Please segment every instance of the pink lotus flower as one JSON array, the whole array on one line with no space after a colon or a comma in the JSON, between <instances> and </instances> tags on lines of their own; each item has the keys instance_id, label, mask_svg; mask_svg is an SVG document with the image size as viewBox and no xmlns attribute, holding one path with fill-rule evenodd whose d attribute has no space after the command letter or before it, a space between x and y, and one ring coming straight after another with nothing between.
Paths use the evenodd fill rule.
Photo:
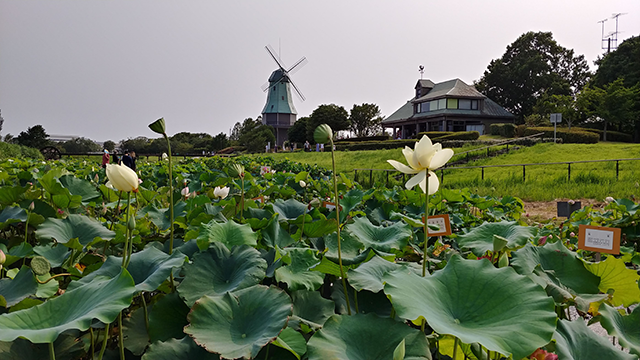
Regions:
<instances>
[{"instance_id":1,"label":"pink lotus flower","mask_svg":"<svg viewBox=\"0 0 640 360\"><path fill-rule=\"evenodd\" d=\"M548 236L544 236L540 238L539 241L538 245L541 246L545 244L547 240Z\"/></svg>"},{"instance_id":2,"label":"pink lotus flower","mask_svg":"<svg viewBox=\"0 0 640 360\"><path fill-rule=\"evenodd\" d=\"M550 353L545 350L539 348L530 355L529 359L534 360L558 360L558 356L556 354Z\"/></svg>"}]
</instances>

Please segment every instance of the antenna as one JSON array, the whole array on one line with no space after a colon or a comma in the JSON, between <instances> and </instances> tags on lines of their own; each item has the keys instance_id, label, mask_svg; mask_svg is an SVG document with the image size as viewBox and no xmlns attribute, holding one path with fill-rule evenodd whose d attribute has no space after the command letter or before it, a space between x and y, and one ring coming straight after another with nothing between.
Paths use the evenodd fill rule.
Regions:
<instances>
[{"instance_id":1,"label":"antenna","mask_svg":"<svg viewBox=\"0 0 640 360\"><path fill-rule=\"evenodd\" d=\"M424 67L421 63L419 66L419 70L417 71L419 71L421 75L420 79L422 80L423 79Z\"/></svg>"},{"instance_id":2,"label":"antenna","mask_svg":"<svg viewBox=\"0 0 640 360\"><path fill-rule=\"evenodd\" d=\"M605 37L604 32L604 22L609 19L606 19L597 22L602 24L602 43L601 45L602 49L607 49L608 54L613 48L613 50L617 49L618 34L622 33L618 29L618 18L623 15L625 15L628 13L613 13L610 19L615 19L616 23L616 27L615 31L608 33ZM604 44L606 40L606 45Z\"/></svg>"}]
</instances>

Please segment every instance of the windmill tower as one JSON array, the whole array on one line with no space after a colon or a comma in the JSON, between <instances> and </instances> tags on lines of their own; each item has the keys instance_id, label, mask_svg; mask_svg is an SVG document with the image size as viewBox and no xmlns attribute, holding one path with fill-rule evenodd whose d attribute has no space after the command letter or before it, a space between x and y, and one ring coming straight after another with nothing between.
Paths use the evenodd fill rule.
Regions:
<instances>
[{"instance_id":1,"label":"windmill tower","mask_svg":"<svg viewBox=\"0 0 640 360\"><path fill-rule=\"evenodd\" d=\"M262 90L267 93L267 100L262 112L262 123L273 127L276 131L276 144L282 146L283 142L287 139L287 130L296 122L297 112L293 103L291 92L291 86L293 86L295 92L303 102L305 100L304 96L292 80L291 75L301 68L307 63L307 59L303 57L288 69L286 67L280 58L276 55L271 46L267 45L265 49L277 64L278 68L271 75L266 83L262 86Z\"/></svg>"}]
</instances>

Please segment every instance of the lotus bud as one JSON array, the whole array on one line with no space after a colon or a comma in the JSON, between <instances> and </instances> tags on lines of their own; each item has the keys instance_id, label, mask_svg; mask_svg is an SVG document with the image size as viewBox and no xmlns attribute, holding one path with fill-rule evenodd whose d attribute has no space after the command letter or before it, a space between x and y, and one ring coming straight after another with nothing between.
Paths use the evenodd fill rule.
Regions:
<instances>
[{"instance_id":1,"label":"lotus bud","mask_svg":"<svg viewBox=\"0 0 640 360\"><path fill-rule=\"evenodd\" d=\"M0 269L3 264L4 264L6 260L6 256L2 250L0 250Z\"/></svg>"},{"instance_id":2,"label":"lotus bud","mask_svg":"<svg viewBox=\"0 0 640 360\"><path fill-rule=\"evenodd\" d=\"M149 123L149 128L153 131L159 134L165 135L166 131L166 127L164 118L160 118L154 122L150 124Z\"/></svg>"},{"instance_id":3,"label":"lotus bud","mask_svg":"<svg viewBox=\"0 0 640 360\"><path fill-rule=\"evenodd\" d=\"M98 183L99 181L99 176L100 175L96 174L95 173L94 182Z\"/></svg>"},{"instance_id":4,"label":"lotus bud","mask_svg":"<svg viewBox=\"0 0 640 360\"><path fill-rule=\"evenodd\" d=\"M500 256L498 263L498 267L500 268L507 267L509 266L509 258L506 252Z\"/></svg>"},{"instance_id":5,"label":"lotus bud","mask_svg":"<svg viewBox=\"0 0 640 360\"><path fill-rule=\"evenodd\" d=\"M118 190L120 191L131 192L129 191L137 192L139 184L137 174L131 169L125 165L121 165L107 164L106 170L106 174L110 184Z\"/></svg>"},{"instance_id":6,"label":"lotus bud","mask_svg":"<svg viewBox=\"0 0 640 360\"><path fill-rule=\"evenodd\" d=\"M162 154L162 159L163 161L167 161L168 159L168 155L165 153Z\"/></svg>"},{"instance_id":7,"label":"lotus bud","mask_svg":"<svg viewBox=\"0 0 640 360\"><path fill-rule=\"evenodd\" d=\"M129 231L133 231L135 229L136 225L136 221L134 216L130 216L127 225L127 229L128 227Z\"/></svg>"},{"instance_id":8,"label":"lotus bud","mask_svg":"<svg viewBox=\"0 0 640 360\"><path fill-rule=\"evenodd\" d=\"M181 190L181 195L187 197L188 197L189 193L189 189L190 188L186 187Z\"/></svg>"},{"instance_id":9,"label":"lotus bud","mask_svg":"<svg viewBox=\"0 0 640 360\"><path fill-rule=\"evenodd\" d=\"M574 205L575 204L575 200L571 200L573 199L569 200L568 199L568 203L571 205Z\"/></svg>"},{"instance_id":10,"label":"lotus bud","mask_svg":"<svg viewBox=\"0 0 640 360\"><path fill-rule=\"evenodd\" d=\"M222 188L218 186L219 187L214 188L214 198L222 198L222 199L226 198L229 192L229 187L222 187Z\"/></svg>"},{"instance_id":11,"label":"lotus bud","mask_svg":"<svg viewBox=\"0 0 640 360\"><path fill-rule=\"evenodd\" d=\"M575 237L575 234L576 233L572 232L568 235L571 237Z\"/></svg>"},{"instance_id":12,"label":"lotus bud","mask_svg":"<svg viewBox=\"0 0 640 360\"><path fill-rule=\"evenodd\" d=\"M609 196L610 197L606 197L605 200L608 203L614 202L615 200L614 198Z\"/></svg>"},{"instance_id":13,"label":"lotus bud","mask_svg":"<svg viewBox=\"0 0 640 360\"><path fill-rule=\"evenodd\" d=\"M317 127L316 128L314 132L314 141L317 143L322 143L322 144L330 142L333 136L332 130L330 126L326 124L322 124Z\"/></svg>"},{"instance_id":14,"label":"lotus bud","mask_svg":"<svg viewBox=\"0 0 640 360\"><path fill-rule=\"evenodd\" d=\"M302 180L300 180L299 183L300 187L304 188L305 186L306 188L306 183Z\"/></svg>"},{"instance_id":15,"label":"lotus bud","mask_svg":"<svg viewBox=\"0 0 640 360\"><path fill-rule=\"evenodd\" d=\"M244 173L245 171L244 166L243 166L239 164L235 163L231 165L229 169L230 170L229 172L232 177L237 177L244 178Z\"/></svg>"},{"instance_id":16,"label":"lotus bud","mask_svg":"<svg viewBox=\"0 0 640 360\"><path fill-rule=\"evenodd\" d=\"M37 275L48 275L51 269L51 266L49 262L45 257L41 256L36 256L32 258L31 263L31 268L33 272Z\"/></svg>"},{"instance_id":17,"label":"lotus bud","mask_svg":"<svg viewBox=\"0 0 640 360\"><path fill-rule=\"evenodd\" d=\"M319 199L317 198L315 198L311 200L310 205L317 208L318 207L322 204L321 203Z\"/></svg>"},{"instance_id":18,"label":"lotus bud","mask_svg":"<svg viewBox=\"0 0 640 360\"><path fill-rule=\"evenodd\" d=\"M496 252L502 251L507 244L509 240L501 236L493 234L493 251Z\"/></svg>"},{"instance_id":19,"label":"lotus bud","mask_svg":"<svg viewBox=\"0 0 640 360\"><path fill-rule=\"evenodd\" d=\"M30 210L28 211L33 211L35 207L34 201L33 203L32 201L28 208Z\"/></svg>"}]
</instances>

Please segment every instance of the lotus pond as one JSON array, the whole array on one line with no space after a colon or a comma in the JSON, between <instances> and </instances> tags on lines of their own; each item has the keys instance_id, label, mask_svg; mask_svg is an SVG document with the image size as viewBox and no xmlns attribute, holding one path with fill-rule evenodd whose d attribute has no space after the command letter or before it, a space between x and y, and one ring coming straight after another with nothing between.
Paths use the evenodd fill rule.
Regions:
<instances>
[{"instance_id":1,"label":"lotus pond","mask_svg":"<svg viewBox=\"0 0 640 360\"><path fill-rule=\"evenodd\" d=\"M105 172L98 164L75 160L51 162L16 160L0 163L0 248L5 258L0 275L0 359L199 359L450 359L638 359L640 351L640 298L639 277L640 205L624 198L611 201L602 212L586 207L562 222L528 224L522 216L523 204L519 198L480 197L465 190L441 189L429 199L429 215L449 214L452 236L430 236L424 253L424 193L399 187L365 190L342 175L337 178L340 201L339 222L331 202L334 189L327 170L288 162L209 158L182 161L173 165L173 187L170 183L167 161L139 165L140 188L130 197L108 186ZM578 226L582 224L622 228L620 255L597 254L577 249ZM600 323L613 339L593 333L587 323ZM244 177L235 176L232 164L244 165ZM422 277L423 258L427 272Z\"/></svg>"}]
</instances>

